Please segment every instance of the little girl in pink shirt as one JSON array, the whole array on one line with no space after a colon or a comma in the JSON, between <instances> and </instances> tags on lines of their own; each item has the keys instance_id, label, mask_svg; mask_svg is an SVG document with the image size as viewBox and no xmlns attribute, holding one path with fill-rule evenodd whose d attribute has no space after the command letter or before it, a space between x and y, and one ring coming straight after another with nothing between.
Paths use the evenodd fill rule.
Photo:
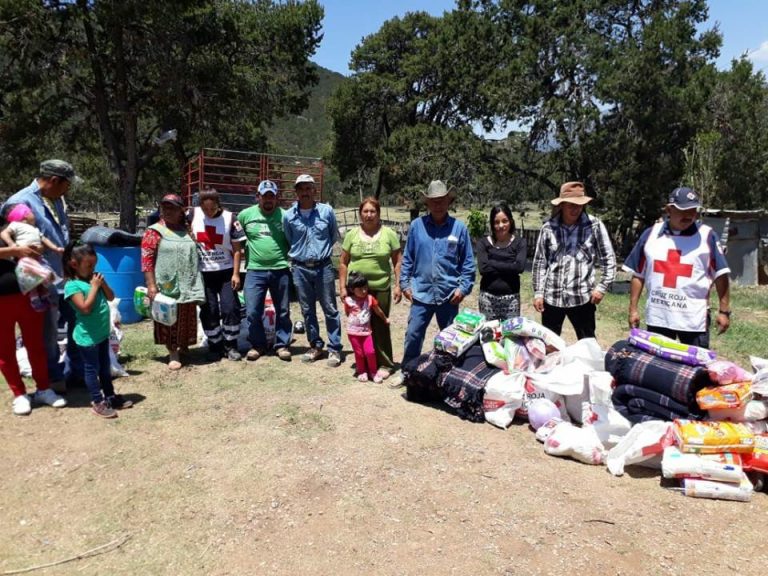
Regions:
<instances>
[{"instance_id":1,"label":"little girl in pink shirt","mask_svg":"<svg viewBox=\"0 0 768 576\"><path fill-rule=\"evenodd\" d=\"M352 272L348 275L347 288L348 297L344 299L344 309L348 319L347 332L354 353L356 366L356 375L359 381L366 382L371 379L378 384L383 380L377 373L377 365L370 321L372 312L378 316L388 325L389 321L376 300L368 291L368 282L364 275L357 272Z\"/></svg>"}]
</instances>

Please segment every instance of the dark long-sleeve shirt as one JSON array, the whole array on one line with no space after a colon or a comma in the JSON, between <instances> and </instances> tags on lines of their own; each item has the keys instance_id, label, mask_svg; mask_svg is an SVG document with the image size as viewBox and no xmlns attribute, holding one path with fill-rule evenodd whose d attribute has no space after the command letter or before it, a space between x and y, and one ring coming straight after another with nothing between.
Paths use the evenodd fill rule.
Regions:
<instances>
[{"instance_id":1,"label":"dark long-sleeve shirt","mask_svg":"<svg viewBox=\"0 0 768 576\"><path fill-rule=\"evenodd\" d=\"M495 248L486 236L477 241L475 251L481 277L480 290L496 296L520 293L520 274L524 271L527 257L527 243L522 237L514 237L512 241L507 247Z\"/></svg>"}]
</instances>

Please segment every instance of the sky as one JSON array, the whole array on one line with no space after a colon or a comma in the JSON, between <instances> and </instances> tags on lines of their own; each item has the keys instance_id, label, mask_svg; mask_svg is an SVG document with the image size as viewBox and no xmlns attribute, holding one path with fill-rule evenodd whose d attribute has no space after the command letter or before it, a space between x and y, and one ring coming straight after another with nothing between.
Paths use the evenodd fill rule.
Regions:
<instances>
[{"instance_id":1,"label":"sky","mask_svg":"<svg viewBox=\"0 0 768 576\"><path fill-rule=\"evenodd\" d=\"M346 75L350 73L348 66L351 52L361 42L364 37L377 31L385 21L396 16L401 16L410 11L424 11L437 16L453 9L455 2L451 0L382 0L372 1L350 0L320 0L326 10L323 25L324 38L313 60L321 66ZM717 23L723 36L723 43L717 64L720 69L730 68L730 61L746 52L754 63L756 68L768 73L768 0L709 0L709 28Z\"/></svg>"}]
</instances>

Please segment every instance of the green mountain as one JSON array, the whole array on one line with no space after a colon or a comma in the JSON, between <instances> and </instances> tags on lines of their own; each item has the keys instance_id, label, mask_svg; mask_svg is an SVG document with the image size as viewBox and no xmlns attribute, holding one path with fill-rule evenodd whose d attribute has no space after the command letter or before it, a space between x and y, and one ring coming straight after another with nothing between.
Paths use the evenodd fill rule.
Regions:
<instances>
[{"instance_id":1,"label":"green mountain","mask_svg":"<svg viewBox=\"0 0 768 576\"><path fill-rule=\"evenodd\" d=\"M331 124L330 119L326 114L326 103L336 88L345 79L342 74L317 66L319 81L314 87L310 96L308 108L301 114L276 120L269 135L269 143L270 151L277 154L319 157L324 156L331 134Z\"/></svg>"}]
</instances>

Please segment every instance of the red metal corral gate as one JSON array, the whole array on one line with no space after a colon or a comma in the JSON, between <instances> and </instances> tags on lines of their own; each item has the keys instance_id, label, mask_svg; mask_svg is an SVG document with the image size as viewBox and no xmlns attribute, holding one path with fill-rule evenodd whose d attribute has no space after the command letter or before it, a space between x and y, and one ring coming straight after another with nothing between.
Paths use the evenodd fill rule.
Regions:
<instances>
[{"instance_id":1,"label":"red metal corral gate","mask_svg":"<svg viewBox=\"0 0 768 576\"><path fill-rule=\"evenodd\" d=\"M317 200L322 200L323 178L323 161L318 158L277 155L262 153L206 148L186 164L182 178L182 195L188 206L197 205L197 192L207 188L215 188L220 194L222 203L231 210L238 211L254 204L258 185L263 180L268 179L273 181L278 185L283 205L288 205L295 200L294 183L297 176L301 174L311 174L315 180Z\"/></svg>"}]
</instances>

